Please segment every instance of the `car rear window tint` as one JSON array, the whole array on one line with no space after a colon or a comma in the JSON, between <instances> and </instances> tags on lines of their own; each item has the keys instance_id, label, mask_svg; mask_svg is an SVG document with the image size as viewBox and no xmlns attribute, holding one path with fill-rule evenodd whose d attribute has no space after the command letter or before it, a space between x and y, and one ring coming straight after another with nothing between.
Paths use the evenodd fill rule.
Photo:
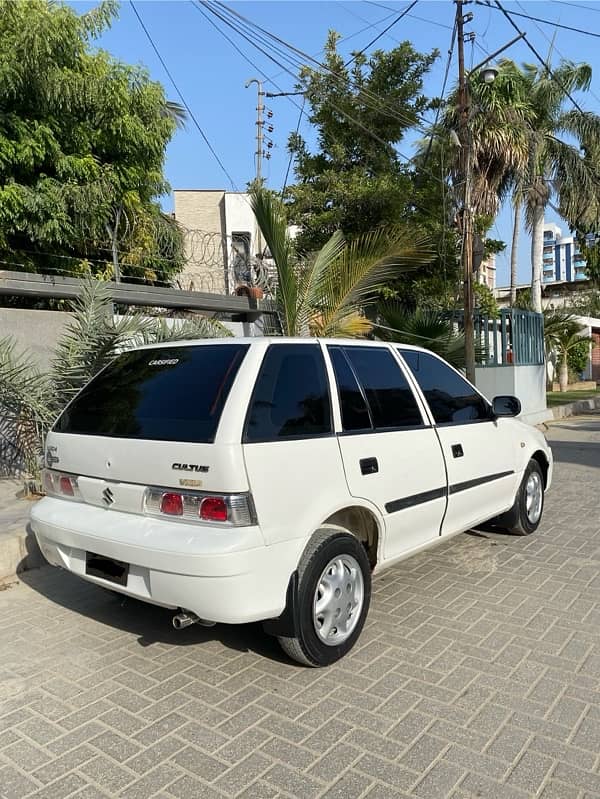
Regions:
<instances>
[{"instance_id":1,"label":"car rear window tint","mask_svg":"<svg viewBox=\"0 0 600 799\"><path fill-rule=\"evenodd\" d=\"M489 421L490 417L489 406L476 389L449 366L435 356L416 350L408 350L400 348L399 351L414 375L428 403L437 424L458 423L476 421Z\"/></svg>"},{"instance_id":2,"label":"car rear window tint","mask_svg":"<svg viewBox=\"0 0 600 799\"><path fill-rule=\"evenodd\" d=\"M343 431L367 430L372 428L368 407L354 374L341 348L337 347L328 347L334 371L339 395L342 420Z\"/></svg>"},{"instance_id":3,"label":"car rear window tint","mask_svg":"<svg viewBox=\"0 0 600 799\"><path fill-rule=\"evenodd\" d=\"M54 428L57 432L123 438L208 443L213 442L225 402L240 365L248 349L248 345L233 344L169 347L132 351L121 355L87 384L57 420Z\"/></svg>"},{"instance_id":4,"label":"car rear window tint","mask_svg":"<svg viewBox=\"0 0 600 799\"><path fill-rule=\"evenodd\" d=\"M423 419L412 390L400 367L389 350L375 347L344 347L344 350L363 389L368 403L375 428L380 429L423 425Z\"/></svg>"},{"instance_id":5,"label":"car rear window tint","mask_svg":"<svg viewBox=\"0 0 600 799\"><path fill-rule=\"evenodd\" d=\"M331 410L328 383L323 356L317 344L276 344L269 347L265 356L256 382L247 417L244 441L248 443L311 437L331 433Z\"/></svg>"}]
</instances>

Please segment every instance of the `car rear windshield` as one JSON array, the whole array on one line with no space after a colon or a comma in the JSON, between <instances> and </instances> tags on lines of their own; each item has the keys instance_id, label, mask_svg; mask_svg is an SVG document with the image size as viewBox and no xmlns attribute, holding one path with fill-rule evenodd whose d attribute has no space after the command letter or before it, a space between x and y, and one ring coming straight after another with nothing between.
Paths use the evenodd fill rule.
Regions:
<instances>
[{"instance_id":1,"label":"car rear windshield","mask_svg":"<svg viewBox=\"0 0 600 799\"><path fill-rule=\"evenodd\" d=\"M57 420L54 428L57 432L125 438L209 443L213 441L225 402L240 365L248 349L248 345L232 344L169 347L132 351L121 355L87 384Z\"/></svg>"}]
</instances>

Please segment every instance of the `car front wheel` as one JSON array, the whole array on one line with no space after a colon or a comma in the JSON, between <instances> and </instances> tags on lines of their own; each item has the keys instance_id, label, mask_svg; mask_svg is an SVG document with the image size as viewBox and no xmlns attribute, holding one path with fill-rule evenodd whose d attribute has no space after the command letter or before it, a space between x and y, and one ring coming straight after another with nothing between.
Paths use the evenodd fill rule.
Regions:
<instances>
[{"instance_id":1,"label":"car front wheel","mask_svg":"<svg viewBox=\"0 0 600 799\"><path fill-rule=\"evenodd\" d=\"M298 589L294 612L294 637L278 637L284 651L293 659L305 665L316 667L328 665L343 657L354 645L362 630L369 609L371 593L371 568L364 548L360 541L348 532L336 532L323 528L311 540L304 553L298 568Z\"/></svg>"}]
</instances>

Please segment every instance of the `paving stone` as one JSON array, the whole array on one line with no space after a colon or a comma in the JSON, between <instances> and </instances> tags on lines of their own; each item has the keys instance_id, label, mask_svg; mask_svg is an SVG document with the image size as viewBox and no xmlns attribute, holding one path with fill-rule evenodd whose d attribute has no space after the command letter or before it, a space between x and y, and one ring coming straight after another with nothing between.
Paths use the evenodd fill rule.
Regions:
<instances>
[{"instance_id":1,"label":"paving stone","mask_svg":"<svg viewBox=\"0 0 600 799\"><path fill-rule=\"evenodd\" d=\"M444 760L436 763L423 779L418 784L414 790L416 795L425 799L438 799L444 796L448 796L459 782L465 771L462 767L456 766L449 763Z\"/></svg>"},{"instance_id":2,"label":"paving stone","mask_svg":"<svg viewBox=\"0 0 600 799\"><path fill-rule=\"evenodd\" d=\"M521 788L531 795L535 795L538 791L543 783L546 776L554 764L551 759L533 751L527 751L521 757L508 776L507 781L509 785Z\"/></svg>"}]
</instances>

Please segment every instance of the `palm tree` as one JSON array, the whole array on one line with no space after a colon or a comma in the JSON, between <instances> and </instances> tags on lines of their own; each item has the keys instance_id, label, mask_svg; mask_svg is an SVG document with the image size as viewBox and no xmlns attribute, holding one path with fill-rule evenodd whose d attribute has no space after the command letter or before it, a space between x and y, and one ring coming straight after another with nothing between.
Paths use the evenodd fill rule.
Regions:
<instances>
[{"instance_id":1,"label":"palm tree","mask_svg":"<svg viewBox=\"0 0 600 799\"><path fill-rule=\"evenodd\" d=\"M384 340L419 346L428 349L442 357L457 369L465 368L464 333L457 331L445 312L421 307L411 312L398 302L384 302L378 308L378 324L375 324L377 336Z\"/></svg>"},{"instance_id":2,"label":"palm tree","mask_svg":"<svg viewBox=\"0 0 600 799\"><path fill-rule=\"evenodd\" d=\"M541 313L541 280L543 253L543 228L545 211L553 196L557 199L567 222L578 214L582 205L595 201L600 190L600 178L594 162L586 158L582 148L586 142L598 140L600 136L600 116L593 113L566 108L569 94L576 90L588 90L593 72L588 64L577 64L564 60L551 74L548 68L525 64L522 71L524 86L530 109L529 121L530 131L527 164L522 180L526 223L531 233L532 297L533 309Z\"/></svg>"},{"instance_id":3,"label":"palm tree","mask_svg":"<svg viewBox=\"0 0 600 799\"><path fill-rule=\"evenodd\" d=\"M568 384L568 356L570 352L580 346L582 342L591 342L591 338L583 335L584 328L571 313L557 311L544 311L544 328L545 342L547 351L552 351L556 352L559 369L559 384L561 392L566 392Z\"/></svg>"},{"instance_id":4,"label":"palm tree","mask_svg":"<svg viewBox=\"0 0 600 799\"><path fill-rule=\"evenodd\" d=\"M275 263L278 278L277 283L276 302L284 335L299 336L359 337L368 334L374 324L364 315L364 308L375 301L384 287L403 272L429 263L435 256L425 237L406 227L381 228L350 241L346 240L340 231L335 232L321 250L314 255L299 257L289 236L284 206L267 189L256 187L249 193L257 222Z\"/></svg>"}]
</instances>

